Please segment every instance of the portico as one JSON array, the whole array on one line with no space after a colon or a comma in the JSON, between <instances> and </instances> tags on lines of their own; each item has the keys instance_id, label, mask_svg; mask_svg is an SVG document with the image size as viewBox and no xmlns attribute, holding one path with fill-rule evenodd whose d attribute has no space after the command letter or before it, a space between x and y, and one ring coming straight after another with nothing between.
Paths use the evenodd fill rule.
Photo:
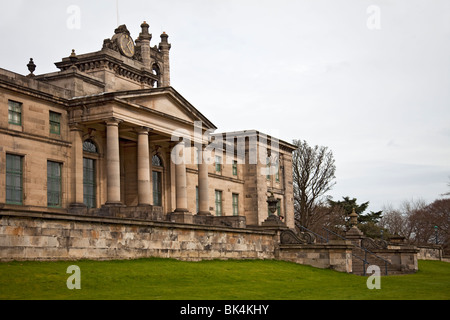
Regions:
<instances>
[{"instance_id":1,"label":"portico","mask_svg":"<svg viewBox=\"0 0 450 320\"><path fill-rule=\"evenodd\" d=\"M199 212L189 212L188 204L187 175L186 165L191 163L189 156L195 144L203 145L204 141L196 141L198 134L194 130L194 121L203 123L202 132L216 128L199 113L197 118L191 111L195 108L187 104L173 88L153 89L106 94L88 96L73 100L71 107L71 125L75 148L71 165L72 195L71 207L79 209L82 203L89 209L105 207L146 207L149 211L158 206L162 212L188 213L195 214ZM86 191L83 179L86 170L83 166L83 158L88 156L82 146L86 140L92 141L98 148L98 158L95 167L97 183L96 194L96 204L91 208L82 198ZM199 166L199 189L198 200L201 205L199 211L203 215L209 214L208 175L208 163L202 162ZM165 117L158 109L168 108L173 115L169 118ZM177 154L182 161L172 162L172 154ZM154 164L154 157L158 158L158 164ZM185 140L191 141L190 145L185 145ZM190 150L185 158L185 148Z\"/></svg>"}]
</instances>

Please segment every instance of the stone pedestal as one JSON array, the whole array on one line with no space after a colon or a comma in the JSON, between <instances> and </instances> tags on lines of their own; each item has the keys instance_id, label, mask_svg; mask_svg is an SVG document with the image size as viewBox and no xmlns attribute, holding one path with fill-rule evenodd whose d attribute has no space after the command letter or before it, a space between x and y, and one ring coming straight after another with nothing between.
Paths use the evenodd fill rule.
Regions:
<instances>
[{"instance_id":1,"label":"stone pedestal","mask_svg":"<svg viewBox=\"0 0 450 320\"><path fill-rule=\"evenodd\" d=\"M282 221L281 221L279 217L275 215L270 215L262 224L263 227L272 227L287 228L286 224Z\"/></svg>"},{"instance_id":2,"label":"stone pedestal","mask_svg":"<svg viewBox=\"0 0 450 320\"><path fill-rule=\"evenodd\" d=\"M361 241L364 237L364 234L355 226L354 226L347 231L345 236L347 240L351 241L353 245L361 246Z\"/></svg>"},{"instance_id":3,"label":"stone pedestal","mask_svg":"<svg viewBox=\"0 0 450 320\"><path fill-rule=\"evenodd\" d=\"M169 214L168 215L167 217L168 221L178 223L193 224L194 220L194 215L188 212L174 212Z\"/></svg>"}]
</instances>

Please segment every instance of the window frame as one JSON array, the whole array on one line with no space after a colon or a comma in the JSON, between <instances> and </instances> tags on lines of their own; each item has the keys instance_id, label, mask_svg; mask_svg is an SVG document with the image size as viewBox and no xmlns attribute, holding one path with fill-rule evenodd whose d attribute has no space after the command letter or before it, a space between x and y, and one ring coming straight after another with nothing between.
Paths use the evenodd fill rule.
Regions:
<instances>
[{"instance_id":1,"label":"window frame","mask_svg":"<svg viewBox=\"0 0 450 320\"><path fill-rule=\"evenodd\" d=\"M22 122L23 104L20 102L15 101L11 100L8 100L8 122L9 124L21 126L23 121ZM18 115L18 121L13 120L13 115ZM16 108L18 107L19 109L19 111L15 110L11 110Z\"/></svg>"},{"instance_id":2,"label":"window frame","mask_svg":"<svg viewBox=\"0 0 450 320\"><path fill-rule=\"evenodd\" d=\"M87 208L97 208L97 160L93 158L84 156L83 159L83 201ZM92 172L92 180L87 180L86 172ZM92 162L92 168L87 168L86 161ZM87 191L91 190L94 192L91 194L87 193ZM87 188L90 186L92 188Z\"/></svg>"},{"instance_id":3,"label":"window frame","mask_svg":"<svg viewBox=\"0 0 450 320\"><path fill-rule=\"evenodd\" d=\"M222 157L216 155L215 158L215 171L218 172L222 172Z\"/></svg>"},{"instance_id":4,"label":"window frame","mask_svg":"<svg viewBox=\"0 0 450 320\"><path fill-rule=\"evenodd\" d=\"M49 111L49 130L51 134L61 135L61 120L62 114L57 112L51 111ZM54 128L57 128L57 130L54 130Z\"/></svg>"},{"instance_id":5,"label":"window frame","mask_svg":"<svg viewBox=\"0 0 450 320\"><path fill-rule=\"evenodd\" d=\"M239 216L239 194L235 193L233 193L232 196L232 202L233 216Z\"/></svg>"},{"instance_id":6,"label":"window frame","mask_svg":"<svg viewBox=\"0 0 450 320\"><path fill-rule=\"evenodd\" d=\"M233 176L238 176L238 164L237 160L233 160L232 168L232 172Z\"/></svg>"},{"instance_id":7,"label":"window frame","mask_svg":"<svg viewBox=\"0 0 450 320\"><path fill-rule=\"evenodd\" d=\"M62 208L62 163L54 161L48 160L47 163L47 206L51 208ZM55 195L57 195L58 200L57 204L56 202L50 203L51 198L53 200ZM57 170L58 174L55 176L55 168L59 168ZM55 186L57 186L55 191Z\"/></svg>"},{"instance_id":8,"label":"window frame","mask_svg":"<svg viewBox=\"0 0 450 320\"><path fill-rule=\"evenodd\" d=\"M215 190L215 209L216 216L223 216L223 192L220 190Z\"/></svg>"},{"instance_id":9,"label":"window frame","mask_svg":"<svg viewBox=\"0 0 450 320\"><path fill-rule=\"evenodd\" d=\"M23 177L24 167L23 169L24 161L24 157L20 155L6 153L5 170L5 192L6 190L5 198L6 204L19 205L23 205L24 196L23 198L24 185L23 182L24 182ZM19 164L19 169L16 168L16 163L11 164L11 159L14 159L14 163L18 158ZM15 200L14 194L20 192L19 202ZM19 187L14 183L10 183L13 181L18 177L19 179ZM11 195L8 199L8 192ZM10 182L8 184L8 179Z\"/></svg>"},{"instance_id":10,"label":"window frame","mask_svg":"<svg viewBox=\"0 0 450 320\"><path fill-rule=\"evenodd\" d=\"M158 207L162 207L162 201L163 203L162 194L162 172L157 170L153 170L152 173L152 189L153 201L153 205Z\"/></svg>"}]
</instances>

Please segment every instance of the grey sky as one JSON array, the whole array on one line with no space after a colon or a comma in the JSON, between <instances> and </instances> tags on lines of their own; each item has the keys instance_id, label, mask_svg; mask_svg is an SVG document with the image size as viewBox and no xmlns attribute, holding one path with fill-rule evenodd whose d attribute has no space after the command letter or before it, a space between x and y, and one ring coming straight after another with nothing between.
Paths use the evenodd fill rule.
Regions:
<instances>
[{"instance_id":1,"label":"grey sky","mask_svg":"<svg viewBox=\"0 0 450 320\"><path fill-rule=\"evenodd\" d=\"M422 198L429 203L450 189L446 186L450 179L450 1L446 0L346 0L280 0L276 1L254 0L169 0L159 1L119 0L120 24L126 24L134 39L139 35L141 21L147 21L153 34L152 45L158 45L162 31L167 31L171 45L171 85L223 131L256 129L288 141L304 139L311 145L325 145L333 151L337 167L337 184L330 194L337 200L344 196L356 197L360 202L370 201L369 210L380 210L384 204L398 205L401 201ZM57 71L53 63L69 55L73 48L79 54L100 50L104 39L111 37L117 24L115 0L64 1L36 0L8 1L0 0L0 24L2 39L0 54L0 67L27 75L26 65L31 56L37 65L36 74ZM80 7L80 29L69 29L66 24L70 16L67 10L71 4ZM379 9L379 29L370 30L367 25L375 17L369 6Z\"/></svg>"}]
</instances>

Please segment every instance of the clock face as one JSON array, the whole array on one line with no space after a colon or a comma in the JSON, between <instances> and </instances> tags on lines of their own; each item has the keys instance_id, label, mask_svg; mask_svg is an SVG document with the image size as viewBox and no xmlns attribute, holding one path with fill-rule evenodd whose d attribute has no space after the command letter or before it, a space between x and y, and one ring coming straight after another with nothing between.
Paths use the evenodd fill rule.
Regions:
<instances>
[{"instance_id":1,"label":"clock face","mask_svg":"<svg viewBox=\"0 0 450 320\"><path fill-rule=\"evenodd\" d=\"M125 34L124 34L119 37L118 42L120 50L125 56L130 57L130 58L134 56L135 52L135 46L133 41L131 37Z\"/></svg>"}]
</instances>

